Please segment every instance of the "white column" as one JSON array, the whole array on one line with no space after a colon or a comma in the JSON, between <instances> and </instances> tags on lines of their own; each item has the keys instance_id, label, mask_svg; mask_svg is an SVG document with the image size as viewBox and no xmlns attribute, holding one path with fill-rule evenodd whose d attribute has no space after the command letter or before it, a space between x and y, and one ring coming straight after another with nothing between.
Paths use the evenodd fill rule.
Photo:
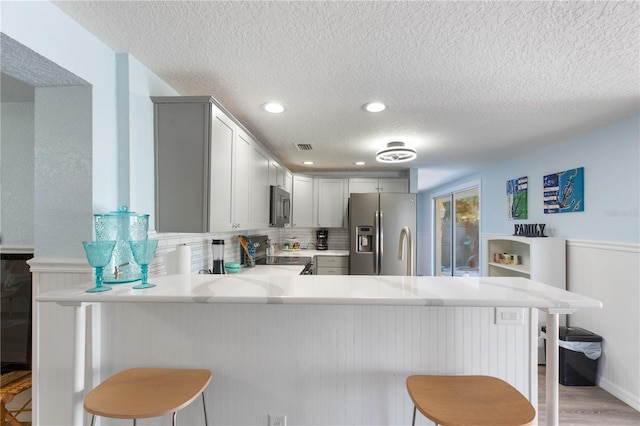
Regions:
<instances>
[{"instance_id":1,"label":"white column","mask_svg":"<svg viewBox=\"0 0 640 426\"><path fill-rule=\"evenodd\" d=\"M77 426L82 426L84 414L83 403L84 396L85 378L84 374L85 368L86 315L86 310L84 305L74 305L74 341L73 364L73 388L72 411L72 425Z\"/></svg>"},{"instance_id":2,"label":"white column","mask_svg":"<svg viewBox=\"0 0 640 426\"><path fill-rule=\"evenodd\" d=\"M559 387L558 385L559 371L558 349L559 345L559 314L547 312L546 319L546 338L547 342L546 349L546 407L547 425L558 426L558 397Z\"/></svg>"}]
</instances>

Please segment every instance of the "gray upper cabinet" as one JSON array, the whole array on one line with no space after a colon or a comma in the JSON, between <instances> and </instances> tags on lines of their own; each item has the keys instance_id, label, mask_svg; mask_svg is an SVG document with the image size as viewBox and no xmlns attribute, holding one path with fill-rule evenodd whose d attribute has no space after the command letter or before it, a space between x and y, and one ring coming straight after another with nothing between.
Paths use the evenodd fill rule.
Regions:
<instances>
[{"instance_id":1,"label":"gray upper cabinet","mask_svg":"<svg viewBox=\"0 0 640 426\"><path fill-rule=\"evenodd\" d=\"M200 233L230 231L236 229L248 229L251 224L252 165L254 141L231 117L215 104L212 97L153 97L155 118L156 218L156 227L158 232Z\"/></svg>"},{"instance_id":2,"label":"gray upper cabinet","mask_svg":"<svg viewBox=\"0 0 640 426\"><path fill-rule=\"evenodd\" d=\"M155 124L155 181L156 231L161 232L208 232L210 182L209 178L210 160L211 103L206 100L178 102L168 102L163 98L152 98L154 104Z\"/></svg>"}]
</instances>

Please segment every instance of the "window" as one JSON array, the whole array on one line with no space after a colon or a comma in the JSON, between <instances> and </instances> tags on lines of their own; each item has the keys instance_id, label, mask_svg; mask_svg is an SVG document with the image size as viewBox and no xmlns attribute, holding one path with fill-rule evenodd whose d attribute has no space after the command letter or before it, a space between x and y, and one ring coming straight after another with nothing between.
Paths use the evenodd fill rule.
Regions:
<instances>
[{"instance_id":1,"label":"window","mask_svg":"<svg viewBox=\"0 0 640 426\"><path fill-rule=\"evenodd\" d=\"M434 265L433 272L435 276L462 276L466 274L473 276L480 276L480 207L479 184L459 188L453 191L433 197L434 239L434 246L432 264Z\"/></svg>"}]
</instances>

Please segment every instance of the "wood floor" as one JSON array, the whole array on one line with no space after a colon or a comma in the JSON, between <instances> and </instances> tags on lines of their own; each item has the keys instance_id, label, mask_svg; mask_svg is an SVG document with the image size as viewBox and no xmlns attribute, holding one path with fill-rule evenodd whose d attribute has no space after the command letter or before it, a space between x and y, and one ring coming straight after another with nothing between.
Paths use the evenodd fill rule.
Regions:
<instances>
[{"instance_id":1,"label":"wood floor","mask_svg":"<svg viewBox=\"0 0 640 426\"><path fill-rule=\"evenodd\" d=\"M618 426L631 425L636 426L640 425L640 412L634 409L599 387L595 386L567 386L559 385L559 425L597 425ZM539 366L538 375L539 392L538 411L538 425L546 425L546 417L545 366Z\"/></svg>"}]
</instances>

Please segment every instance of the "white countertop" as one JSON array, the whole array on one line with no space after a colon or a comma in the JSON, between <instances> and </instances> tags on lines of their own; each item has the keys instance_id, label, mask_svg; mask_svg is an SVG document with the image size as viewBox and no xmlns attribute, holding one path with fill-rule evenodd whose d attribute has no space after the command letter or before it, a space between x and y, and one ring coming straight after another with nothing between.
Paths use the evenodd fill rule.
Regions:
<instances>
[{"instance_id":1,"label":"white countertop","mask_svg":"<svg viewBox=\"0 0 640 426\"><path fill-rule=\"evenodd\" d=\"M578 309L589 308L599 308L603 305L599 301L522 278L506 277L421 277L383 276L306 276L286 274L270 275L259 273L256 266L256 273L251 272L225 275L170 275L150 277L149 281L158 286L144 290L135 290L131 288L134 283L111 285L112 290L100 293L85 293L86 289L92 286L90 282L72 288L42 293L35 298L39 302L57 302L63 304L73 304L85 302L146 302L292 304L426 306L527 307L553 310L558 313L570 313Z\"/></svg>"}]
</instances>

